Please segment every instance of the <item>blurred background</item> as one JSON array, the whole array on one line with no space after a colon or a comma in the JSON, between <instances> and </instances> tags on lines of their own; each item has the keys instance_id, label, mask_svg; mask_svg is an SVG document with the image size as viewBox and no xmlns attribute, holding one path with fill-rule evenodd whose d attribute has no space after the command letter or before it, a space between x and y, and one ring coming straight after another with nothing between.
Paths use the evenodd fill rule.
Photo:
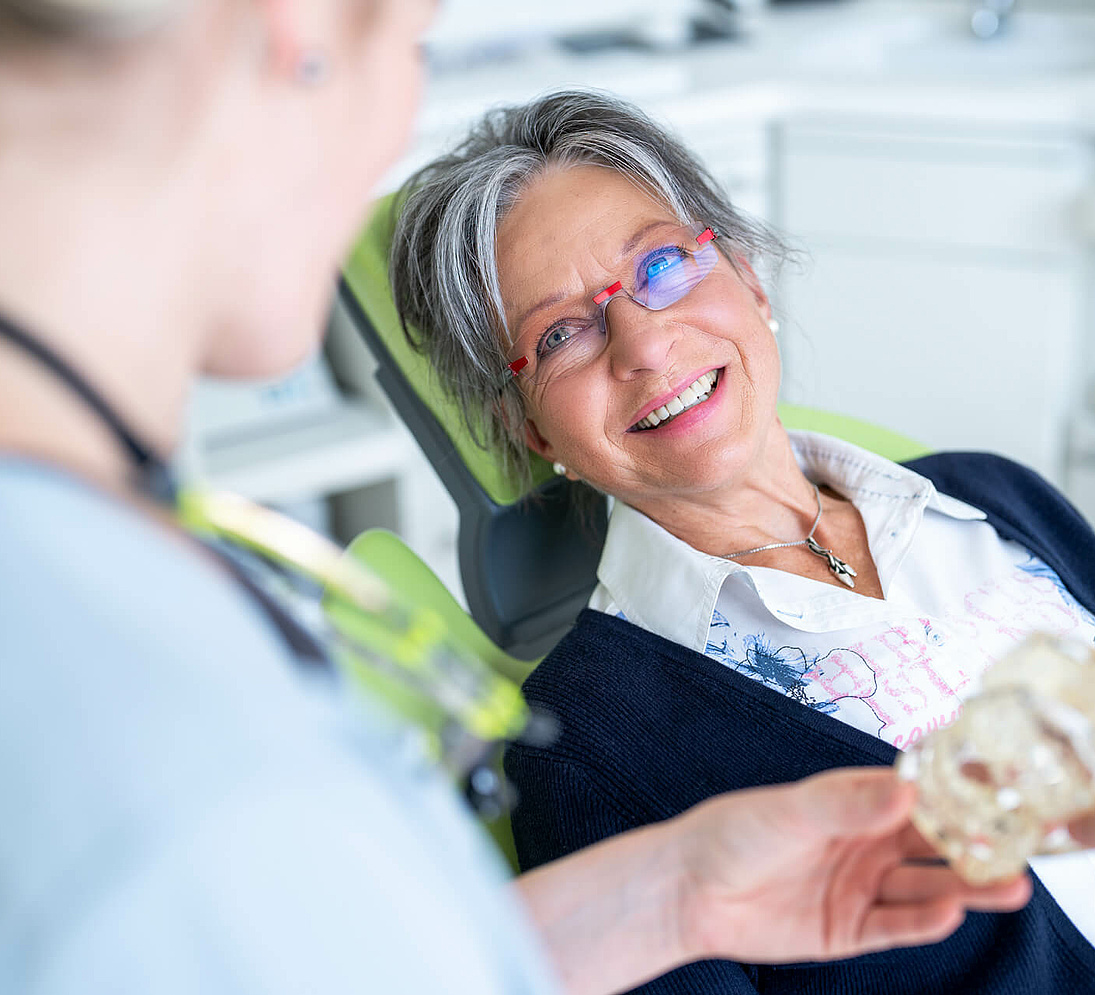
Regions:
<instances>
[{"instance_id":1,"label":"blurred background","mask_svg":"<svg viewBox=\"0 0 1095 995\"><path fill-rule=\"evenodd\" d=\"M598 87L627 97L676 131L702 157L738 206L772 223L802 251L801 262L769 277L784 359L783 399L865 418L938 448L994 450L1026 463L1063 488L1090 519L1095 515L1095 0L445 0L427 46L429 81L412 144L377 193L394 189L413 169L453 143L484 110L565 86ZM345 542L372 525L396 530L456 593L455 511L448 496L373 382L370 356L335 305L323 353L288 380L256 386L204 383L195 398L184 459L189 472L287 511Z\"/></svg>"}]
</instances>

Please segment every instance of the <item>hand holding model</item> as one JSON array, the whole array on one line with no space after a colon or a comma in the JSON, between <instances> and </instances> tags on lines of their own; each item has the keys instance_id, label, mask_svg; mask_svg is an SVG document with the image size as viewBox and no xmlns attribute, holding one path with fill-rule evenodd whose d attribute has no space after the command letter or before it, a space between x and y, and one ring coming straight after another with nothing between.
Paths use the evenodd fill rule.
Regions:
<instances>
[{"instance_id":1,"label":"hand holding model","mask_svg":"<svg viewBox=\"0 0 1095 995\"><path fill-rule=\"evenodd\" d=\"M944 939L962 923L965 910L1011 911L1025 904L1032 890L1026 875L982 889L968 885L941 862L908 821L916 790L887 769L852 769L827 772L796 783L717 796L676 818L620 836L523 876L518 884L569 992L606 992L626 987L696 959L724 958L753 963L838 959L892 947L919 945Z\"/></svg>"}]
</instances>

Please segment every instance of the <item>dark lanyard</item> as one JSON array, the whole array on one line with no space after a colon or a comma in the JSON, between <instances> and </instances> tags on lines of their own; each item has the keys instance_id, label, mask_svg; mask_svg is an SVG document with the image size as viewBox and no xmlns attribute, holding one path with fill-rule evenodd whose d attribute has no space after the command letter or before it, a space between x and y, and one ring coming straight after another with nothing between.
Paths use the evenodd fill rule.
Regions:
<instances>
[{"instance_id":1,"label":"dark lanyard","mask_svg":"<svg viewBox=\"0 0 1095 995\"><path fill-rule=\"evenodd\" d=\"M136 472L138 489L161 503L174 505L177 494L177 488L172 474L165 461L150 447L144 444L96 389L64 359L24 329L0 313L0 336L19 347L45 367L61 382L80 398L107 427L126 451Z\"/></svg>"},{"instance_id":2,"label":"dark lanyard","mask_svg":"<svg viewBox=\"0 0 1095 995\"><path fill-rule=\"evenodd\" d=\"M432 622L429 626L413 612L399 623L379 644L393 650L392 659L397 661L409 645L412 654L425 654L409 666L405 660L388 668L399 672L401 701L409 694L441 711L440 726L433 732L440 755L464 781L464 793L475 809L492 817L506 810L512 802L512 791L491 767L504 738L543 743L554 737L554 722L547 717L531 715L517 687L492 671L476 657L473 666L466 653L444 644L432 623L441 621L427 609L419 609ZM306 628L256 579L255 567L279 569L291 577L300 568L238 540L232 530L218 529L213 517L203 521L187 514L187 492L181 492L165 460L144 444L102 396L74 368L28 332L0 315L0 336L22 348L79 396L110 430L129 455L139 490L174 511L202 534L192 536L211 552L242 586L280 634L299 662L335 674L332 657L318 637ZM344 632L342 642L365 652L350 655L356 664L375 665L374 631L366 624L371 633L349 643ZM208 540L203 537L207 525L211 535L222 537ZM341 656L337 638L332 651ZM338 593L334 586L326 584L327 590Z\"/></svg>"},{"instance_id":3,"label":"dark lanyard","mask_svg":"<svg viewBox=\"0 0 1095 995\"><path fill-rule=\"evenodd\" d=\"M149 446L145 444L98 391L63 358L20 326L0 313L0 336L20 348L47 369L86 404L110 431L127 454L133 467L136 487L144 494L163 505L174 509L178 498L178 485L168 463ZM299 661L309 665L329 665L329 659L320 642L254 580L236 557L220 546L199 539L249 594L277 629Z\"/></svg>"}]
</instances>

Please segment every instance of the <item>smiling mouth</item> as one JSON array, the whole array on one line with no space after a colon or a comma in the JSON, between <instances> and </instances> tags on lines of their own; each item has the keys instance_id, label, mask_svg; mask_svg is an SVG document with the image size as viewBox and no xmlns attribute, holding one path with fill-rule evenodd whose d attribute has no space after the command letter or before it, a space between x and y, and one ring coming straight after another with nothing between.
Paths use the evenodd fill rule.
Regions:
<instances>
[{"instance_id":1,"label":"smiling mouth","mask_svg":"<svg viewBox=\"0 0 1095 995\"><path fill-rule=\"evenodd\" d=\"M676 396L650 413L634 425L630 431L646 431L668 423L686 411L706 401L714 391L718 383L720 371L715 370L705 373Z\"/></svg>"}]
</instances>

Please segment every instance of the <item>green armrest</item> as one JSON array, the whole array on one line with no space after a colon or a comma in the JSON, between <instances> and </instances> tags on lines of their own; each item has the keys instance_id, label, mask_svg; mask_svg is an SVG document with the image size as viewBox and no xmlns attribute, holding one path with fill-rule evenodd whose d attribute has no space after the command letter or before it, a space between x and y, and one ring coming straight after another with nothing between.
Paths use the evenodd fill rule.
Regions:
<instances>
[{"instance_id":1,"label":"green armrest","mask_svg":"<svg viewBox=\"0 0 1095 995\"><path fill-rule=\"evenodd\" d=\"M519 660L500 649L489 639L456 600L432 570L397 536L387 530L373 529L360 534L349 546L347 554L364 565L386 582L399 595L423 607L433 610L444 620L449 637L477 655L495 671L519 684L530 674L535 664ZM511 826L508 815L482 822L514 873L519 871Z\"/></svg>"},{"instance_id":2,"label":"green armrest","mask_svg":"<svg viewBox=\"0 0 1095 995\"><path fill-rule=\"evenodd\" d=\"M371 529L356 537L347 549L348 555L362 563L387 583L398 594L418 605L432 609L444 620L449 636L483 660L496 672L519 684L531 673L536 663L519 660L497 647L468 614L431 569L396 535L384 529Z\"/></svg>"}]
</instances>

